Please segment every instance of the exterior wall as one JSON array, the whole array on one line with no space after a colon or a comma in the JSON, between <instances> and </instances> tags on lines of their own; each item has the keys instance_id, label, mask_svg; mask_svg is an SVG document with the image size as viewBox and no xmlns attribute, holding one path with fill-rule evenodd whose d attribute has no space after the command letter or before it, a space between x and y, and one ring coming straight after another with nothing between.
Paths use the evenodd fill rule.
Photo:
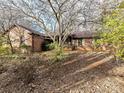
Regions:
<instances>
[{"instance_id":1,"label":"exterior wall","mask_svg":"<svg viewBox=\"0 0 124 93\"><path fill-rule=\"evenodd\" d=\"M75 50L75 49L83 51L92 51L93 49L93 38L85 39L87 38L82 39L82 38L73 39L72 37L71 41L72 45L69 47L65 47L67 48L71 48L71 50ZM68 44L69 44L69 43L68 42ZM67 50L67 49L66 48L66 50Z\"/></svg>"},{"instance_id":2,"label":"exterior wall","mask_svg":"<svg viewBox=\"0 0 124 93\"><path fill-rule=\"evenodd\" d=\"M76 46L81 46L84 45L82 46L88 45L92 45L93 43L93 39L72 39L72 44Z\"/></svg>"},{"instance_id":3,"label":"exterior wall","mask_svg":"<svg viewBox=\"0 0 124 93\"><path fill-rule=\"evenodd\" d=\"M10 31L9 32L10 40L12 41L12 45L15 49L19 49L21 43L24 44L30 48L27 49L34 51L34 52L38 52L42 51L42 45L44 41L43 37L42 39L41 36L31 34L31 32L21 27L16 27L14 28Z\"/></svg>"},{"instance_id":4,"label":"exterior wall","mask_svg":"<svg viewBox=\"0 0 124 93\"><path fill-rule=\"evenodd\" d=\"M13 47L19 48L17 47L19 47L21 42L26 45L32 48L32 51L37 52L43 51L41 50L45 47L44 44L45 43L44 38L43 38L40 36L31 34L30 31L27 30L21 27L16 27L9 32L10 38L10 39L12 42ZM71 37L66 41L68 45L72 47L74 44L76 47L83 46L87 46L85 47L92 46L93 39L92 38L90 39L83 39L81 40L83 41L79 41L82 39L73 39Z\"/></svg>"},{"instance_id":5,"label":"exterior wall","mask_svg":"<svg viewBox=\"0 0 124 93\"><path fill-rule=\"evenodd\" d=\"M87 45L92 46L93 42L92 44L93 40L94 39L84 39L84 43L83 41L84 44L82 45Z\"/></svg>"},{"instance_id":6,"label":"exterior wall","mask_svg":"<svg viewBox=\"0 0 124 93\"><path fill-rule=\"evenodd\" d=\"M28 46L32 46L32 36L28 33L31 33L29 31L24 29L20 27L16 27L9 32L10 39L12 42L13 47L17 47L17 49L20 45L20 43L22 43Z\"/></svg>"},{"instance_id":7,"label":"exterior wall","mask_svg":"<svg viewBox=\"0 0 124 93\"><path fill-rule=\"evenodd\" d=\"M42 51L42 46L44 42L44 39L40 37L42 36L35 35L32 35L32 51L34 52L38 52Z\"/></svg>"},{"instance_id":8,"label":"exterior wall","mask_svg":"<svg viewBox=\"0 0 124 93\"><path fill-rule=\"evenodd\" d=\"M93 49L93 39L84 39L84 43L83 47L84 47L86 51L92 51Z\"/></svg>"}]
</instances>

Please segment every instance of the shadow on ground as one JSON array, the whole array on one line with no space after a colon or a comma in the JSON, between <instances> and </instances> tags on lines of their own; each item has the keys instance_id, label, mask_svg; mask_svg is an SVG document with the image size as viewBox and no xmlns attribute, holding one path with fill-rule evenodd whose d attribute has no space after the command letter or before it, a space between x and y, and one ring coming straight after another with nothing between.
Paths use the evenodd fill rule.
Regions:
<instances>
[{"instance_id":1,"label":"shadow on ground","mask_svg":"<svg viewBox=\"0 0 124 93\"><path fill-rule=\"evenodd\" d=\"M122 64L120 63L116 63L114 60L113 56L111 56L107 53L102 53L98 52L100 53L88 53L82 54L84 53L78 53L70 55L71 56L61 62L54 63L56 64L48 65L44 64L44 60L43 63L40 59L38 62L35 62L32 58L30 61L20 62L19 64L15 63L8 66L0 66L1 67L0 69L4 69L0 74L0 93L70 93L70 90L74 89L86 84L87 82L91 82L95 81L108 77L108 71L109 71L115 67L120 66L117 64ZM83 93L95 93L93 92L88 92L88 89L87 92L80 92ZM78 92L73 92L76 93L80 93Z\"/></svg>"}]
</instances>

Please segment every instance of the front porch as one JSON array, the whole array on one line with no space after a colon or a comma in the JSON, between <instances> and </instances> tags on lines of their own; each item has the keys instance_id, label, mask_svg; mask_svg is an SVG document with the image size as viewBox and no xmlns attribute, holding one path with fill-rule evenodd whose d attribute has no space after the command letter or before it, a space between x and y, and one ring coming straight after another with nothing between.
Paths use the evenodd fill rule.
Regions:
<instances>
[{"instance_id":1,"label":"front porch","mask_svg":"<svg viewBox=\"0 0 124 93\"><path fill-rule=\"evenodd\" d=\"M88 37L90 38L76 38L70 37L66 40L65 45L65 50L71 50L69 51L74 50L88 51L92 51L93 49L94 42L94 38Z\"/></svg>"}]
</instances>

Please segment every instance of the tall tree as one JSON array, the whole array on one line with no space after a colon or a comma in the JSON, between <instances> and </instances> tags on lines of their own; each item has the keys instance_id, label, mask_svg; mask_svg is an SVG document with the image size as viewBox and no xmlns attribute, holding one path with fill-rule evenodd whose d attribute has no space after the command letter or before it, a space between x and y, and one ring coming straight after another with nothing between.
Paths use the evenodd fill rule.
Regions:
<instances>
[{"instance_id":1,"label":"tall tree","mask_svg":"<svg viewBox=\"0 0 124 93\"><path fill-rule=\"evenodd\" d=\"M11 39L10 40L10 36L9 29L10 31L21 18L21 13L19 13L19 9L17 12L17 10L13 8L1 1L0 4L0 29L1 33L0 34L5 35L5 37L8 37L4 39L8 39L4 41L7 41L7 43L10 47L11 53L14 53L14 50ZM7 32L6 34L2 34L6 32Z\"/></svg>"},{"instance_id":2,"label":"tall tree","mask_svg":"<svg viewBox=\"0 0 124 93\"><path fill-rule=\"evenodd\" d=\"M102 32L103 31L101 35L102 38L99 40L98 39L98 43L102 44L100 45L106 45L107 43L107 47L110 47L111 53L115 55L117 57L115 58L120 58L124 59L124 38L123 40L124 36L124 15L123 17L124 13L124 10L119 8L121 7L119 6L117 6L117 8L113 10L110 11L109 9L109 13L107 13L104 17L103 24L103 28ZM121 6L122 8L122 3Z\"/></svg>"},{"instance_id":3,"label":"tall tree","mask_svg":"<svg viewBox=\"0 0 124 93\"><path fill-rule=\"evenodd\" d=\"M58 42L59 46L62 46L65 41L67 37L72 31L76 31L80 29L80 27L82 28L88 28L93 29L93 26L89 27L88 26L94 23L99 24L98 20L99 21L98 15L101 13L97 13L100 6L100 2L97 0L34 0L22 0L18 1L12 0L8 0L9 2L9 6L20 10L21 12L27 16L26 19L31 20L33 24L39 26L40 30L49 36L54 42ZM58 37L58 40L55 38ZM88 29L84 29L86 30Z\"/></svg>"},{"instance_id":4,"label":"tall tree","mask_svg":"<svg viewBox=\"0 0 124 93\"><path fill-rule=\"evenodd\" d=\"M39 30L48 35L54 42L58 42L59 46L62 46L67 38L67 37L72 31L85 30L85 31L90 30L90 31L93 30L95 31L102 23L101 22L101 17L102 9L101 7L104 0L65 0L18 0L20 1L14 0L7 0L3 1L11 8L14 9L19 12L24 14L24 20L30 20L33 26L37 26ZM55 38L58 37L58 39Z\"/></svg>"}]
</instances>

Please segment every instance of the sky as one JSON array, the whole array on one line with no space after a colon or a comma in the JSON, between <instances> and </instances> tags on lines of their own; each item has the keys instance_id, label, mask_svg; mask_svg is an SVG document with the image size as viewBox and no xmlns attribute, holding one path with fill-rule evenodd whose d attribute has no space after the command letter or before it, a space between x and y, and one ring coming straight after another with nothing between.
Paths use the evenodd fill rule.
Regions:
<instances>
[{"instance_id":1,"label":"sky","mask_svg":"<svg viewBox=\"0 0 124 93\"><path fill-rule=\"evenodd\" d=\"M111 7L116 5L116 3L111 3L114 1L119 2L123 0L83 0L81 1L84 2L86 1L87 3L86 7L82 10L83 12L83 14L84 12L86 16L82 16L83 19L85 17L86 20L91 21L98 21L100 17L101 13L101 9L100 8L104 1L105 2L106 2L108 7L110 7L111 9ZM96 30L99 24L97 24L93 25L95 24L91 22L88 22L84 25L81 26L81 28L80 26L78 30L92 30L90 29L95 30ZM51 21L45 21L46 23L46 25L47 23L49 28L51 26L51 23L54 28L55 23L53 18L52 20L54 21L49 22ZM34 23L33 21L32 23L33 27L36 29L37 28L38 30L38 27L37 27L33 25ZM48 16L40 16L45 20L45 18ZM1 1L7 2L9 0L0 0ZM78 5L82 6L85 4L81 3ZM17 2L17 1L21 1L19 0L13 0ZM89 2L92 1L92 3L91 4L87 2ZM52 27L51 29L54 30ZM81 22L83 23L83 21ZM36 10L35 11L36 13Z\"/></svg>"}]
</instances>

